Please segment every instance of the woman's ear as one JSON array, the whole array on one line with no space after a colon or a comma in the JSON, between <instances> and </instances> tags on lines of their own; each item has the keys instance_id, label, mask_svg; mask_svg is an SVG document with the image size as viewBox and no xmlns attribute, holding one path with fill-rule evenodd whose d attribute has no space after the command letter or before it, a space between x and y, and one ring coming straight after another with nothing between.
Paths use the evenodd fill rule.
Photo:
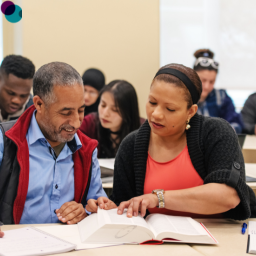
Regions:
<instances>
[{"instance_id":1,"label":"woman's ear","mask_svg":"<svg viewBox=\"0 0 256 256\"><path fill-rule=\"evenodd\" d=\"M188 119L191 119L196 113L198 109L198 105L197 104L193 104L189 110L188 111Z\"/></svg>"}]
</instances>

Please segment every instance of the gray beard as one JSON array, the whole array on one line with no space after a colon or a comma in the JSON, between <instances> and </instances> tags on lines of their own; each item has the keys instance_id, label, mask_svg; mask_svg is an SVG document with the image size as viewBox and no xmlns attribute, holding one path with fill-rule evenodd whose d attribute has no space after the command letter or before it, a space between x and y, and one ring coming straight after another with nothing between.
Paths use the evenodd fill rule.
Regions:
<instances>
[{"instance_id":1,"label":"gray beard","mask_svg":"<svg viewBox=\"0 0 256 256\"><path fill-rule=\"evenodd\" d=\"M60 126L59 130L56 130L54 126L53 126L48 118L45 118L45 120L41 120L41 124L40 125L42 129L43 127L43 133L45 137L51 141L56 142L65 143L73 140L74 136L75 135L71 135L67 138L64 138L61 134L62 129L66 128L67 129L73 129L75 128L69 125L64 125Z\"/></svg>"}]
</instances>

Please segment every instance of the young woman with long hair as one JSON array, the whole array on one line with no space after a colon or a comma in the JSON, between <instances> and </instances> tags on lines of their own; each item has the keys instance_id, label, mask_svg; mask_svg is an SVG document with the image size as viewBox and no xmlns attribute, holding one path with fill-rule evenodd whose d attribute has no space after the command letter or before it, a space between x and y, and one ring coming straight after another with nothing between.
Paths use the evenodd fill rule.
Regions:
<instances>
[{"instance_id":1,"label":"young woman with long hair","mask_svg":"<svg viewBox=\"0 0 256 256\"><path fill-rule=\"evenodd\" d=\"M137 96L134 87L126 81L122 80L115 80L103 87L99 97L100 100L98 109L98 113L92 113L84 117L80 130L89 137L99 141L98 150L98 158L113 158L115 157L120 144L125 137L131 132L139 128L140 126L140 121Z\"/></svg>"}]
</instances>

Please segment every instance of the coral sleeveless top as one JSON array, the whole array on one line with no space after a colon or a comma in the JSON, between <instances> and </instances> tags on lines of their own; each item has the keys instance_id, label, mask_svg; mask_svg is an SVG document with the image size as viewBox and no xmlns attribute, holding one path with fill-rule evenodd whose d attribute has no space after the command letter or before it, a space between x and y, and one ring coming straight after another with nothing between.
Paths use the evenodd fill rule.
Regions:
<instances>
[{"instance_id":1,"label":"coral sleeveless top","mask_svg":"<svg viewBox=\"0 0 256 256\"><path fill-rule=\"evenodd\" d=\"M197 172L194 167L189 156L188 147L186 146L179 155L170 161L164 163L160 163L156 161L148 154L145 180L144 185L144 194L150 193L155 189L174 190L178 190L190 188L205 184L203 180ZM186 216L196 218L203 218L208 217L215 218L220 217L220 214L210 215L203 215L185 212L174 211L166 209L152 208L153 209L148 209L150 213L160 213L177 216Z\"/></svg>"}]
</instances>

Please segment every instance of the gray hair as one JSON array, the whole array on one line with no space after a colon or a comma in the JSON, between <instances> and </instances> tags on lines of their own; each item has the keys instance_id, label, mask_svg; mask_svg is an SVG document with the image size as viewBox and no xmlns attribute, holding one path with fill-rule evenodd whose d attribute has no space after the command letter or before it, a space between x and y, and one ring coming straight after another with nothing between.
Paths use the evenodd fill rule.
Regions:
<instances>
[{"instance_id":1,"label":"gray hair","mask_svg":"<svg viewBox=\"0 0 256 256\"><path fill-rule=\"evenodd\" d=\"M61 62L53 62L44 65L38 69L34 76L33 83L33 92L34 96L38 95L42 99L44 100L45 104L49 104L55 101L55 96L53 92L53 88L55 85L60 86L73 86L77 84L83 86L83 82L81 77L79 73L71 66L65 63Z\"/></svg>"}]
</instances>

